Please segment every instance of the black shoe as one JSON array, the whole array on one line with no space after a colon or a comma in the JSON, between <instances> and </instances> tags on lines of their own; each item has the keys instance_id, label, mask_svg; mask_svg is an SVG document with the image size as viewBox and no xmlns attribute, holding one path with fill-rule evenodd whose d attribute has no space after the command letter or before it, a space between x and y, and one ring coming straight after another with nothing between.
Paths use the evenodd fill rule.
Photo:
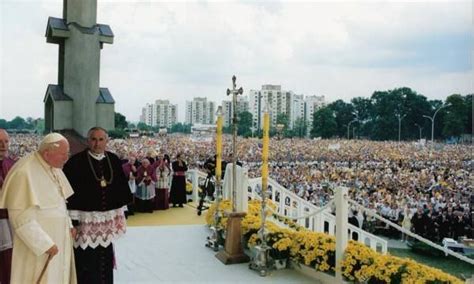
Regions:
<instances>
[{"instance_id":1,"label":"black shoe","mask_svg":"<svg viewBox=\"0 0 474 284\"><path fill-rule=\"evenodd\" d=\"M179 204L179 207L183 208L184 207L183 204Z\"/></svg>"},{"instance_id":2,"label":"black shoe","mask_svg":"<svg viewBox=\"0 0 474 284\"><path fill-rule=\"evenodd\" d=\"M177 207L177 204L173 204L173 207Z\"/></svg>"}]
</instances>

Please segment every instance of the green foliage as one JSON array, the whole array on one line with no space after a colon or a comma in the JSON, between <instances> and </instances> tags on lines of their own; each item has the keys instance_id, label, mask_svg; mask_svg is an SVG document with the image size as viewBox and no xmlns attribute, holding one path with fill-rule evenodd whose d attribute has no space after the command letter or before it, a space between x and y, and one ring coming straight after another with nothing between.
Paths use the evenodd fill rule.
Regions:
<instances>
[{"instance_id":1,"label":"green foliage","mask_svg":"<svg viewBox=\"0 0 474 284\"><path fill-rule=\"evenodd\" d=\"M313 118L313 126L311 130L311 137L330 138L337 134L337 123L332 109L328 106L329 107L324 107L315 112Z\"/></svg>"},{"instance_id":2,"label":"green foliage","mask_svg":"<svg viewBox=\"0 0 474 284\"><path fill-rule=\"evenodd\" d=\"M7 128L8 122L4 119L0 119L0 128L5 129Z\"/></svg>"},{"instance_id":3,"label":"green foliage","mask_svg":"<svg viewBox=\"0 0 474 284\"><path fill-rule=\"evenodd\" d=\"M251 130L252 124L252 115L251 113L247 111L243 111L243 112L238 113L238 125L237 134L246 137L250 137L252 134Z\"/></svg>"},{"instance_id":4,"label":"green foliage","mask_svg":"<svg viewBox=\"0 0 474 284\"><path fill-rule=\"evenodd\" d=\"M7 124L7 128L12 129L18 129L16 130L23 129L27 129L27 122L22 118L18 116L11 121Z\"/></svg>"},{"instance_id":5,"label":"green foliage","mask_svg":"<svg viewBox=\"0 0 474 284\"><path fill-rule=\"evenodd\" d=\"M398 129L398 122L395 113L405 114L405 111L403 107L403 98L400 92L396 92L389 90L391 91L380 91L374 92L371 99L374 106L374 119L375 123L373 131L372 138L376 140L394 140L398 139L398 135L396 130Z\"/></svg>"},{"instance_id":6,"label":"green foliage","mask_svg":"<svg viewBox=\"0 0 474 284\"><path fill-rule=\"evenodd\" d=\"M23 118L18 116L13 119L14 120L8 121L4 119L0 119L0 128L3 128L8 130L23 131L30 132L34 132L37 128L39 122L40 124L42 120L43 122L43 131L44 129L44 120L42 119L34 119L30 117L26 118L26 120ZM43 132L38 132L41 133Z\"/></svg>"},{"instance_id":7,"label":"green foliage","mask_svg":"<svg viewBox=\"0 0 474 284\"><path fill-rule=\"evenodd\" d=\"M114 120L115 122L115 128L118 129L123 129L128 128L128 124L126 120L126 117L120 113L119 112L115 112Z\"/></svg>"},{"instance_id":8,"label":"green foliage","mask_svg":"<svg viewBox=\"0 0 474 284\"><path fill-rule=\"evenodd\" d=\"M468 118L468 110L464 99L461 95L456 94L449 96L446 100L450 105L446 110L444 121L443 131L442 132L444 137L460 137L464 132L466 128L466 121Z\"/></svg>"},{"instance_id":9,"label":"green foliage","mask_svg":"<svg viewBox=\"0 0 474 284\"><path fill-rule=\"evenodd\" d=\"M189 124L175 123L177 124L172 125L171 130L170 128L170 133L191 133L191 125Z\"/></svg>"},{"instance_id":10,"label":"green foliage","mask_svg":"<svg viewBox=\"0 0 474 284\"><path fill-rule=\"evenodd\" d=\"M223 133L226 134L232 134L232 127L230 124L229 126L223 127Z\"/></svg>"},{"instance_id":11,"label":"green foliage","mask_svg":"<svg viewBox=\"0 0 474 284\"><path fill-rule=\"evenodd\" d=\"M283 137L292 137L293 135L292 131L289 128L289 118L287 114L285 113L281 113L277 115L276 123L277 125L279 124L284 125L284 126L281 133Z\"/></svg>"},{"instance_id":12,"label":"green foliage","mask_svg":"<svg viewBox=\"0 0 474 284\"><path fill-rule=\"evenodd\" d=\"M35 132L39 134L40 134L44 133L45 129L45 120L41 118L42 119L37 119L36 121Z\"/></svg>"},{"instance_id":13,"label":"green foliage","mask_svg":"<svg viewBox=\"0 0 474 284\"><path fill-rule=\"evenodd\" d=\"M292 131L291 136L295 137L299 137L301 138L306 136L307 128L306 121L301 117L295 120Z\"/></svg>"},{"instance_id":14,"label":"green foliage","mask_svg":"<svg viewBox=\"0 0 474 284\"><path fill-rule=\"evenodd\" d=\"M289 119L287 115L288 114L283 113L279 113L277 116L276 121L277 124L282 124L286 127L283 129L286 129L288 127L289 123Z\"/></svg>"},{"instance_id":15,"label":"green foliage","mask_svg":"<svg viewBox=\"0 0 474 284\"><path fill-rule=\"evenodd\" d=\"M127 137L129 137L124 129L117 129L116 127L116 129L108 131L108 134L111 138L116 139L123 139Z\"/></svg>"},{"instance_id":16,"label":"green foliage","mask_svg":"<svg viewBox=\"0 0 474 284\"><path fill-rule=\"evenodd\" d=\"M392 255L403 258L409 258L414 260L422 264L437 268L445 272L458 277L462 279L462 275L466 276L466 271L472 271L472 265L451 256L446 256L441 252L430 247L428 249L425 244L425 246L417 244L414 249L399 249L389 248L389 251Z\"/></svg>"},{"instance_id":17,"label":"green foliage","mask_svg":"<svg viewBox=\"0 0 474 284\"><path fill-rule=\"evenodd\" d=\"M337 100L327 106L333 112L336 125L333 136L343 137L347 137L347 125L355 118L354 111L354 106L341 100ZM330 133L326 130L327 134ZM354 124L351 125L354 126Z\"/></svg>"},{"instance_id":18,"label":"green foliage","mask_svg":"<svg viewBox=\"0 0 474 284\"><path fill-rule=\"evenodd\" d=\"M430 102L423 96L418 94L409 88L404 87L392 90L380 92L381 91L374 92L371 98L373 109L373 113L371 118L373 122L372 127L373 127L369 137L376 140L398 140L398 114L403 118L401 122L401 139L415 139L419 138L419 134L417 124L424 128L426 133L430 126L429 122L422 115L429 115L431 110Z\"/></svg>"},{"instance_id":19,"label":"green foliage","mask_svg":"<svg viewBox=\"0 0 474 284\"><path fill-rule=\"evenodd\" d=\"M349 104L341 100L337 100L326 107L332 111L332 115L336 124L334 128L333 121L326 110L318 114L313 121L313 128L311 132L311 136L347 138L348 124L350 123L350 137L355 129L356 136L376 140L398 140L398 134L399 122L397 114L401 115L400 132L401 140L415 140L420 138L419 126L422 131L422 137L431 139L431 121L423 116L432 117L436 111L445 103L451 103L450 107L442 108L435 117L434 139L445 139L453 136L458 137L466 133L472 133L472 121L473 98L472 94L466 96L456 95L449 96L445 102L438 100L428 101L426 97L406 87L383 91L375 91L370 98L357 97L352 99ZM300 132L294 130L297 126L296 121L291 135L295 135Z\"/></svg>"},{"instance_id":20,"label":"green foliage","mask_svg":"<svg viewBox=\"0 0 474 284\"><path fill-rule=\"evenodd\" d=\"M473 132L473 127L472 129L473 123L473 107L474 109L473 100L474 94L470 94L464 97L464 102L466 110L466 114L467 118L465 122L466 123L465 126L464 133L468 134L472 134Z\"/></svg>"},{"instance_id":21,"label":"green foliage","mask_svg":"<svg viewBox=\"0 0 474 284\"><path fill-rule=\"evenodd\" d=\"M137 128L141 131L148 131L152 130L152 127L142 122L140 122L137 124Z\"/></svg>"}]
</instances>

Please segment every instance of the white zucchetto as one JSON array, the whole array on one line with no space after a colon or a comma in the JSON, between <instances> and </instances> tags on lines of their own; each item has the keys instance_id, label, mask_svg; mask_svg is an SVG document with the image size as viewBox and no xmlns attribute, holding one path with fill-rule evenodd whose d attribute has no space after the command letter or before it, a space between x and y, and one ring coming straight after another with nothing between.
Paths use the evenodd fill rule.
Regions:
<instances>
[{"instance_id":1,"label":"white zucchetto","mask_svg":"<svg viewBox=\"0 0 474 284\"><path fill-rule=\"evenodd\" d=\"M41 142L40 145L53 143L58 142L62 140L67 140L64 136L58 133L51 133L47 135L46 135Z\"/></svg>"}]
</instances>

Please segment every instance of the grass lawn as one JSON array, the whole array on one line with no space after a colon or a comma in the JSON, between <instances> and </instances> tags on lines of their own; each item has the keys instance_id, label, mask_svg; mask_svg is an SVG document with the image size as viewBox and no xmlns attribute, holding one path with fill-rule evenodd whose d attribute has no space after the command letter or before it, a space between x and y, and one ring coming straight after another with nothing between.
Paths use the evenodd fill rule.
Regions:
<instances>
[{"instance_id":1,"label":"grass lawn","mask_svg":"<svg viewBox=\"0 0 474 284\"><path fill-rule=\"evenodd\" d=\"M450 256L449 257L439 256L430 256L417 253L414 252L410 249L389 249L390 254L399 257L406 258L410 258L418 262L432 267L437 268L443 271L459 278L463 279L461 275L462 274L470 277L474 272L474 265L462 261Z\"/></svg>"}]
</instances>

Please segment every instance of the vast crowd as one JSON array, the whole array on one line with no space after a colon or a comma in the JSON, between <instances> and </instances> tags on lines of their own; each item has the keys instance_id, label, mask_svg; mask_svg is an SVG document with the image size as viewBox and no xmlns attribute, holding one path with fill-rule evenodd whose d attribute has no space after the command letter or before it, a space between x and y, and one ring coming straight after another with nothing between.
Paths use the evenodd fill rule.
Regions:
<instances>
[{"instance_id":1,"label":"vast crowd","mask_svg":"<svg viewBox=\"0 0 474 284\"><path fill-rule=\"evenodd\" d=\"M433 147L412 142L377 142L362 140L351 140L271 139L270 146L270 176L287 189L319 206L327 202L332 194L326 184L349 186L351 198L368 208L373 208L381 215L434 241L439 241L446 237L472 236L471 230L470 197L474 190L474 170L473 145L455 145L437 144ZM190 169L202 168L204 161L215 154L213 138L174 134L169 136L111 140L109 150L116 153L124 160L134 157L139 161L144 158L160 159L166 154L170 156L172 162L178 153L182 154ZM260 176L262 141L255 138L244 139L240 137L237 142L237 157L247 167L250 178ZM12 135L11 139L10 156L19 157L35 150L41 137L29 135ZM372 232L379 226L374 219L353 210L352 215L359 216L357 225ZM223 159L228 160L232 149L230 137L224 137Z\"/></svg>"}]
</instances>

